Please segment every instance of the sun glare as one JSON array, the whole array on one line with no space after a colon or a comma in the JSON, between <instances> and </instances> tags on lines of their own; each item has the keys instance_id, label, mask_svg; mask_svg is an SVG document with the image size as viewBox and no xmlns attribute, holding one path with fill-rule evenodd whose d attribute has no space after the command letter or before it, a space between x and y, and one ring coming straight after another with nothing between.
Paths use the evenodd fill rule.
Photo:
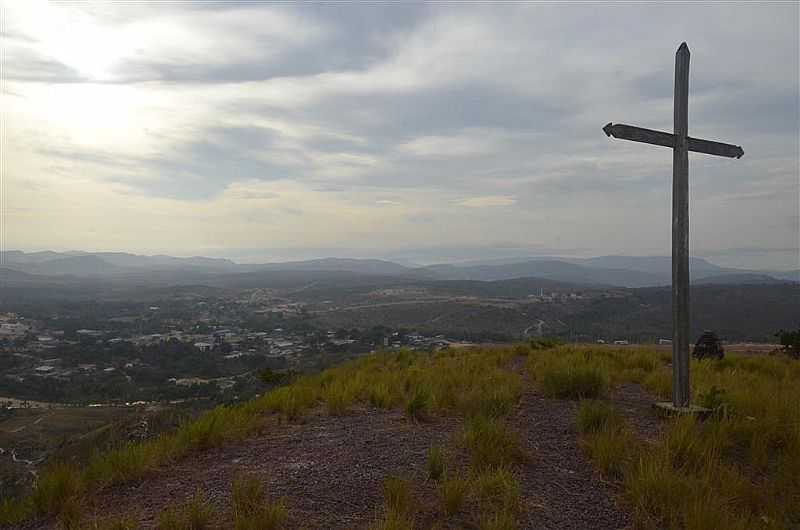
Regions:
<instances>
[{"instance_id":1,"label":"sun glare","mask_svg":"<svg viewBox=\"0 0 800 530\"><path fill-rule=\"evenodd\" d=\"M24 32L37 40L39 49L44 55L73 69L81 75L93 80L101 81L111 79L113 75L112 69L128 47L124 41L123 33L112 31L98 23L97 19L87 12L68 5L59 5L42 1L32 1L17 5L14 14L15 22Z\"/></svg>"}]
</instances>

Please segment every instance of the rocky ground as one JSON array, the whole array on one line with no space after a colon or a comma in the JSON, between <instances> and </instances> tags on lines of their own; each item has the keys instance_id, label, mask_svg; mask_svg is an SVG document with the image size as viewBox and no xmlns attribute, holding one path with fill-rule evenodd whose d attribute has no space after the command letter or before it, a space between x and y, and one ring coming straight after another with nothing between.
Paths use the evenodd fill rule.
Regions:
<instances>
[{"instance_id":1,"label":"rocky ground","mask_svg":"<svg viewBox=\"0 0 800 530\"><path fill-rule=\"evenodd\" d=\"M320 411L297 423L269 425L262 433L247 440L193 455L176 464L152 474L146 480L105 490L89 501L87 516L102 521L123 514L136 520L141 528L155 528L159 512L169 505L183 503L200 489L220 513L219 528L229 527L230 483L240 473L259 476L272 499L283 498L289 513L288 528L327 529L365 529L377 520L383 503L382 484L386 476L412 477L417 514L414 528L474 528L466 519L451 518L444 524L434 486L426 478L427 451L434 444L452 445L463 423L458 417L436 417L424 423L413 423L402 412L359 408L341 417L332 417ZM520 434L529 457L519 470L523 508L520 526L532 529L630 529L632 519L618 500L619 486L603 479L593 468L579 448L575 424L578 402L544 398L532 385L526 384L523 395L508 421ZM624 385L611 393L610 398L643 439L655 437L660 424L652 409L653 398L635 385ZM56 528L55 523L39 522L35 528ZM454 454L456 460L465 456Z\"/></svg>"}]
</instances>

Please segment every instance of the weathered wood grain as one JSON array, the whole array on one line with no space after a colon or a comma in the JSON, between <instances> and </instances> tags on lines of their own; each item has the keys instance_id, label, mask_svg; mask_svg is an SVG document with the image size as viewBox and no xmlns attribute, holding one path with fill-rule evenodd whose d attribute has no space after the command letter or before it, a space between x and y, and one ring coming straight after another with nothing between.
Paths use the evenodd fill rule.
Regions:
<instances>
[{"instance_id":1,"label":"weathered wood grain","mask_svg":"<svg viewBox=\"0 0 800 530\"><path fill-rule=\"evenodd\" d=\"M689 238L688 167L688 81L690 53L685 41L676 51L674 101L674 124L672 222L672 298L673 320L673 380L672 391L673 405L677 408L689 406L690 397L689 389Z\"/></svg>"},{"instance_id":2,"label":"weathered wood grain","mask_svg":"<svg viewBox=\"0 0 800 530\"><path fill-rule=\"evenodd\" d=\"M673 370L672 393L672 405L675 410L690 410L689 357L690 330L689 295L689 212L688 189L688 151L740 159L744 152L741 146L688 137L688 88L690 53L685 41L679 47L676 53L674 88L674 129L672 133L642 128L629 125L608 123L603 129L606 136L673 148L672 242L672 297L673 321L672 362Z\"/></svg>"},{"instance_id":3,"label":"weathered wood grain","mask_svg":"<svg viewBox=\"0 0 800 530\"><path fill-rule=\"evenodd\" d=\"M673 134L666 132L638 127L625 124L615 124L609 123L603 129L607 136L627 140L673 148L675 143ZM742 147L730 144L707 140L688 137L688 151L732 158L741 158L744 153Z\"/></svg>"}]
</instances>

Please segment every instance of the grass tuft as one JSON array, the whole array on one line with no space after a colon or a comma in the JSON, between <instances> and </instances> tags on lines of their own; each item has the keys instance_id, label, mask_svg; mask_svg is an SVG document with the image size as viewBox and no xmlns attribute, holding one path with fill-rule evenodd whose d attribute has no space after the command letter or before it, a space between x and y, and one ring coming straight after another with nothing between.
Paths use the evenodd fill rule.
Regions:
<instances>
[{"instance_id":1,"label":"grass tuft","mask_svg":"<svg viewBox=\"0 0 800 530\"><path fill-rule=\"evenodd\" d=\"M158 525L159 530L205 530L211 528L215 511L201 491L198 490L192 498L185 504L178 508L172 507L168 507L160 514Z\"/></svg>"},{"instance_id":2,"label":"grass tuft","mask_svg":"<svg viewBox=\"0 0 800 530\"><path fill-rule=\"evenodd\" d=\"M546 368L541 375L542 389L546 396L562 399L568 398L573 399L597 398L604 392L608 385L607 377L600 369L593 367L571 366L559 363Z\"/></svg>"},{"instance_id":3,"label":"grass tuft","mask_svg":"<svg viewBox=\"0 0 800 530\"><path fill-rule=\"evenodd\" d=\"M378 522L372 526L372 530L413 530L414 526L413 521L407 514L390 510L384 512Z\"/></svg>"},{"instance_id":4,"label":"grass tuft","mask_svg":"<svg viewBox=\"0 0 800 530\"><path fill-rule=\"evenodd\" d=\"M284 503L280 501L271 502L267 500L263 484L255 476L240 476L233 481L231 499L235 530L274 530L281 527L285 522L288 516Z\"/></svg>"},{"instance_id":5,"label":"grass tuft","mask_svg":"<svg viewBox=\"0 0 800 530\"><path fill-rule=\"evenodd\" d=\"M398 477L389 477L384 480L383 486L384 500L387 511L393 511L399 513L411 513L412 507L411 482L407 479Z\"/></svg>"},{"instance_id":6,"label":"grass tuft","mask_svg":"<svg viewBox=\"0 0 800 530\"><path fill-rule=\"evenodd\" d=\"M379 382L368 387L367 394L367 401L374 407L382 409L388 409L395 403L389 385L385 382Z\"/></svg>"},{"instance_id":7,"label":"grass tuft","mask_svg":"<svg viewBox=\"0 0 800 530\"><path fill-rule=\"evenodd\" d=\"M470 481L463 477L458 476L456 477L448 477L441 481L437 487L437 491L441 500L443 509L446 515L453 515L460 512L463 508L471 486Z\"/></svg>"},{"instance_id":8,"label":"grass tuft","mask_svg":"<svg viewBox=\"0 0 800 530\"><path fill-rule=\"evenodd\" d=\"M414 508L411 490L411 483L408 479L396 477L389 477L384 480L383 486L384 502L384 509L381 517L372 528L375 530L409 530L413 529L413 520Z\"/></svg>"},{"instance_id":9,"label":"grass tuft","mask_svg":"<svg viewBox=\"0 0 800 530\"><path fill-rule=\"evenodd\" d=\"M581 441L582 446L594 464L604 475L614 478L621 478L625 469L638 448L638 441L627 429L611 426L584 436Z\"/></svg>"},{"instance_id":10,"label":"grass tuft","mask_svg":"<svg viewBox=\"0 0 800 530\"><path fill-rule=\"evenodd\" d=\"M429 480L430 479L437 482L441 480L444 475L446 470L445 451L441 446L432 446L428 452L427 467Z\"/></svg>"},{"instance_id":11,"label":"grass tuft","mask_svg":"<svg viewBox=\"0 0 800 530\"><path fill-rule=\"evenodd\" d=\"M41 475L34 488L31 497L32 506L37 513L44 514L57 514L82 492L83 484L79 471L73 466L66 464L58 464Z\"/></svg>"},{"instance_id":12,"label":"grass tuft","mask_svg":"<svg viewBox=\"0 0 800 530\"><path fill-rule=\"evenodd\" d=\"M478 473L474 479L472 485L477 499L484 513L496 511L512 512L517 510L520 505L520 484L509 467L497 467L485 469Z\"/></svg>"},{"instance_id":13,"label":"grass tuft","mask_svg":"<svg viewBox=\"0 0 800 530\"><path fill-rule=\"evenodd\" d=\"M83 515L80 502L78 498L73 496L67 499L60 508L57 519L64 530L78 530L82 528L82 519Z\"/></svg>"},{"instance_id":14,"label":"grass tuft","mask_svg":"<svg viewBox=\"0 0 800 530\"><path fill-rule=\"evenodd\" d=\"M415 421L425 421L428 416L428 412L430 408L431 400L431 395L429 391L422 387L417 387L414 391L410 398L406 403L405 410L410 418Z\"/></svg>"},{"instance_id":15,"label":"grass tuft","mask_svg":"<svg viewBox=\"0 0 800 530\"><path fill-rule=\"evenodd\" d=\"M499 467L512 465L522 462L526 457L518 434L500 419L496 418L488 418L484 416L476 416L469 419L462 434L463 443L470 453L471 463L474 468L481 470L490 467Z\"/></svg>"},{"instance_id":16,"label":"grass tuft","mask_svg":"<svg viewBox=\"0 0 800 530\"><path fill-rule=\"evenodd\" d=\"M35 509L31 497L19 500L8 498L3 498L0 502L0 524L11 527L18 525L33 515Z\"/></svg>"},{"instance_id":17,"label":"grass tuft","mask_svg":"<svg viewBox=\"0 0 800 530\"><path fill-rule=\"evenodd\" d=\"M592 400L582 400L580 406L577 417L577 427L579 432L584 434L601 431L619 424L621 420L613 407L607 402Z\"/></svg>"},{"instance_id":18,"label":"grass tuft","mask_svg":"<svg viewBox=\"0 0 800 530\"><path fill-rule=\"evenodd\" d=\"M352 387L345 381L333 381L323 392L323 399L327 408L328 413L333 416L341 416L346 414L349 408L353 403L355 399L352 391Z\"/></svg>"},{"instance_id":19,"label":"grass tuft","mask_svg":"<svg viewBox=\"0 0 800 530\"><path fill-rule=\"evenodd\" d=\"M134 519L130 517L125 516L101 522L97 521L91 523L89 527L84 527L83 530L138 530L139 527Z\"/></svg>"},{"instance_id":20,"label":"grass tuft","mask_svg":"<svg viewBox=\"0 0 800 530\"><path fill-rule=\"evenodd\" d=\"M497 512L490 512L482 514L479 521L479 530L513 530L517 528L516 517L512 511L502 510Z\"/></svg>"}]
</instances>

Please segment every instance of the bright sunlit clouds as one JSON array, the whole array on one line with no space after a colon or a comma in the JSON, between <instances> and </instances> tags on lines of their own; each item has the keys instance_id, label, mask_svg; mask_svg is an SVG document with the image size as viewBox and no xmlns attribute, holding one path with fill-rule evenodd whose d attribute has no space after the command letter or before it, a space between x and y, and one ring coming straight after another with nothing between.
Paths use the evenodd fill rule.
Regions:
<instances>
[{"instance_id":1,"label":"bright sunlit clouds","mask_svg":"<svg viewBox=\"0 0 800 530\"><path fill-rule=\"evenodd\" d=\"M692 253L727 257L729 266L798 267L798 13L797 4L723 7L498 5L492 6L270 4L266 3L70 3L0 0L2 19L4 153L7 244L9 248L111 250L190 254L241 249L336 248L362 249L371 255L421 246L492 248L501 243L553 254L581 249L586 254L668 254L670 155L663 150L608 142L600 129L610 119L663 129L671 128L672 58L677 43L686 39L692 49L690 132L744 145L746 156L739 162L692 157ZM744 258L735 249L750 248Z\"/></svg>"},{"instance_id":2,"label":"bright sunlit clouds","mask_svg":"<svg viewBox=\"0 0 800 530\"><path fill-rule=\"evenodd\" d=\"M116 31L112 27L102 27L95 18L86 12L72 7L68 4L62 5L41 0L32 0L23 2L4 3L4 15L11 19L6 22L17 34L26 38L33 49L42 55L75 70L93 80L104 80L111 77L111 69L118 60L133 49L134 42L130 40L131 35Z\"/></svg>"}]
</instances>

